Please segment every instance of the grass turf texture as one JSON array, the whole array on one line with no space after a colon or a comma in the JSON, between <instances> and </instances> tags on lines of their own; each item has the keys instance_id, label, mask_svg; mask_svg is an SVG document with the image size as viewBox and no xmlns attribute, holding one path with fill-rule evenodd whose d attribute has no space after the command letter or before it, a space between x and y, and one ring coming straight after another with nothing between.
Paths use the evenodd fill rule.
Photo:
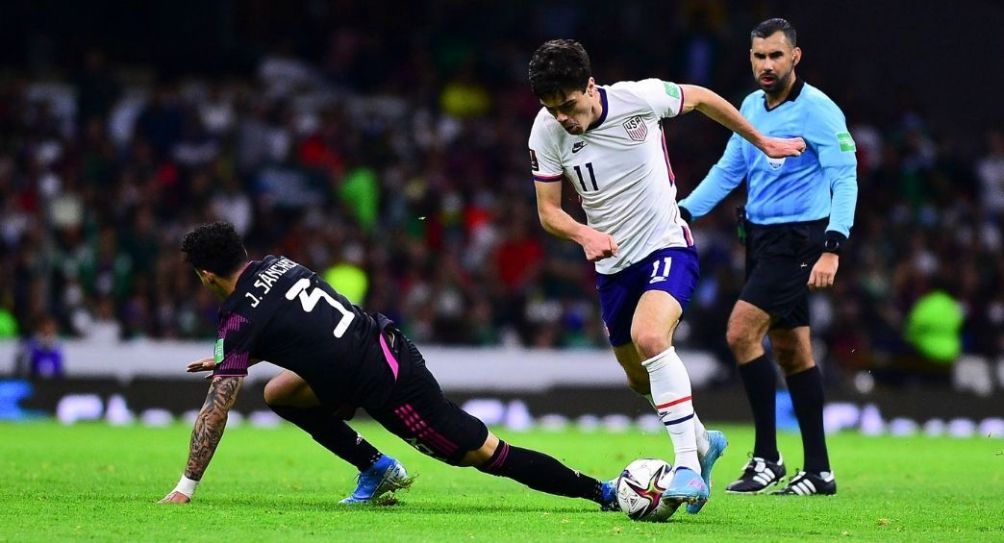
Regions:
<instances>
[{"instance_id":1,"label":"grass turf texture","mask_svg":"<svg viewBox=\"0 0 1004 543\"><path fill-rule=\"evenodd\" d=\"M753 441L751 428L725 427L732 445L714 473L716 493L700 515L690 516L681 509L667 524L636 523L619 513L601 513L593 503L536 493L514 482L442 464L423 456L373 424L355 425L378 447L400 459L418 480L395 507L347 507L336 504L355 487L354 469L331 456L292 425L273 429L229 428L193 504L181 506L156 505L156 501L172 489L184 466L190 427L179 425L159 429L88 424L67 427L37 421L23 424L0 423L0 541L417 541L667 541L1004 541L1004 441L984 438L868 438L850 433L829 438L840 491L836 497L733 496L721 491L738 474ZM600 477L612 477L632 459L645 456L672 456L666 436L633 430L627 433L542 432L501 433L511 443L548 452L575 468ZM783 434L779 440L791 474L801 461L798 435Z\"/></svg>"}]
</instances>

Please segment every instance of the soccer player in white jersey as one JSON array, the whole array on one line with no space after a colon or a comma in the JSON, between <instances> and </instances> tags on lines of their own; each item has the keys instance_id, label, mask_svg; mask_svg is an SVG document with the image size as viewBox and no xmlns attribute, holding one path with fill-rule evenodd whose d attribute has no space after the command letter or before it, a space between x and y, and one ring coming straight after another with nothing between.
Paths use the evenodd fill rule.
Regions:
<instances>
[{"instance_id":1,"label":"soccer player in white jersey","mask_svg":"<svg viewBox=\"0 0 1004 543\"><path fill-rule=\"evenodd\" d=\"M600 86L593 79L588 55L582 45L573 40L550 40L537 49L528 65L531 88L543 106L534 122L528 142L541 225L551 234L580 243L588 260L595 262L602 315L617 359L626 373L629 386L653 404L673 443L675 455L674 476L663 497L688 505L688 512L697 513L709 497L711 468L728 444L723 433L707 432L694 413L689 376L672 343L673 333L692 294L700 272L693 238L677 207L675 185L660 121L696 109L743 137L772 158L797 156L806 148L803 140L767 138L752 127L731 104L708 89L653 79ZM578 223L561 208L562 179L567 177L579 193L588 224Z\"/></svg>"}]
</instances>

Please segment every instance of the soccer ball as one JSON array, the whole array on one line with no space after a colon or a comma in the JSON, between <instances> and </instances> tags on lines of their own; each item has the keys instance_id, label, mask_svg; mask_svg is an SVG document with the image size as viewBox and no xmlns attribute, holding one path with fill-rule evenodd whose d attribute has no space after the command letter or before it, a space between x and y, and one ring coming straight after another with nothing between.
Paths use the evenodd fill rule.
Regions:
<instances>
[{"instance_id":1,"label":"soccer ball","mask_svg":"<svg viewBox=\"0 0 1004 543\"><path fill-rule=\"evenodd\" d=\"M679 500L662 500L663 493L669 485L672 477L672 465L660 459L642 458L631 462L622 472L617 481L617 499L619 507L633 520L652 522L663 522L673 515L680 504Z\"/></svg>"}]
</instances>

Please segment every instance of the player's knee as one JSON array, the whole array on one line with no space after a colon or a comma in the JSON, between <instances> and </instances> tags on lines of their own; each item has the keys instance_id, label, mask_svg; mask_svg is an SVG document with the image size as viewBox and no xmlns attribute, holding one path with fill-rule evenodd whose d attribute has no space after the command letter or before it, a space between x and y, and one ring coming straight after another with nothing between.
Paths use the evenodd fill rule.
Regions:
<instances>
[{"instance_id":1,"label":"player's knee","mask_svg":"<svg viewBox=\"0 0 1004 543\"><path fill-rule=\"evenodd\" d=\"M760 343L754 338L752 331L743 326L730 324L727 329L726 334L726 341L733 352L745 351Z\"/></svg>"},{"instance_id":2,"label":"player's knee","mask_svg":"<svg viewBox=\"0 0 1004 543\"><path fill-rule=\"evenodd\" d=\"M288 392L277 379L271 379L265 386L263 395L266 404L271 408L283 404L283 401L288 394Z\"/></svg>"},{"instance_id":3,"label":"player's knee","mask_svg":"<svg viewBox=\"0 0 1004 543\"><path fill-rule=\"evenodd\" d=\"M632 341L642 357L646 359L651 358L667 350L671 345L671 341L665 331L659 330L639 330L632 333Z\"/></svg>"}]
</instances>

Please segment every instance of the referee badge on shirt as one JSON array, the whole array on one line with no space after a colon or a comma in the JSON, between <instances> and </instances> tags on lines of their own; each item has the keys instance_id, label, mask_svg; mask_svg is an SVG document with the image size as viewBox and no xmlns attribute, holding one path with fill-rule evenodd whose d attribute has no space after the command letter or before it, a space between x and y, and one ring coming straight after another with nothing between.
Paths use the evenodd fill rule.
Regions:
<instances>
[{"instance_id":1,"label":"referee badge on shirt","mask_svg":"<svg viewBox=\"0 0 1004 543\"><path fill-rule=\"evenodd\" d=\"M626 120L622 125L630 138L635 141L644 141L648 132L647 126L641 116L634 116Z\"/></svg>"},{"instance_id":2,"label":"referee badge on shirt","mask_svg":"<svg viewBox=\"0 0 1004 543\"><path fill-rule=\"evenodd\" d=\"M781 168L787 159L783 157L781 158L775 158L767 157L767 161L769 165L772 170L777 170Z\"/></svg>"}]
</instances>

